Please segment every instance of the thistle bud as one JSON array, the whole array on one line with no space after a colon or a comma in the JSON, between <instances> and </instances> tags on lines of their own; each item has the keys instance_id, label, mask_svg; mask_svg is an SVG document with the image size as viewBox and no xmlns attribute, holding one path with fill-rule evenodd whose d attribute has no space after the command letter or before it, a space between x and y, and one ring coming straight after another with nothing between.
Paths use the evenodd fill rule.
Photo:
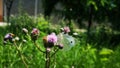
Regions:
<instances>
[{"instance_id":1,"label":"thistle bud","mask_svg":"<svg viewBox=\"0 0 120 68\"><path fill-rule=\"evenodd\" d=\"M37 40L40 32L39 31L37 28L34 28L31 33L31 37L33 41Z\"/></svg>"},{"instance_id":2,"label":"thistle bud","mask_svg":"<svg viewBox=\"0 0 120 68\"><path fill-rule=\"evenodd\" d=\"M68 27L64 27L63 30L64 33L66 34L70 32L70 28Z\"/></svg>"},{"instance_id":3,"label":"thistle bud","mask_svg":"<svg viewBox=\"0 0 120 68\"><path fill-rule=\"evenodd\" d=\"M77 33L73 33L74 36L77 36L79 34Z\"/></svg>"},{"instance_id":4,"label":"thistle bud","mask_svg":"<svg viewBox=\"0 0 120 68\"><path fill-rule=\"evenodd\" d=\"M19 37L15 37L15 40L18 41L20 40Z\"/></svg>"},{"instance_id":5,"label":"thistle bud","mask_svg":"<svg viewBox=\"0 0 120 68\"><path fill-rule=\"evenodd\" d=\"M28 32L29 31L25 28L23 28L22 30L26 35Z\"/></svg>"},{"instance_id":6,"label":"thistle bud","mask_svg":"<svg viewBox=\"0 0 120 68\"><path fill-rule=\"evenodd\" d=\"M59 44L58 47L59 49L63 49L64 45L63 44Z\"/></svg>"},{"instance_id":7,"label":"thistle bud","mask_svg":"<svg viewBox=\"0 0 120 68\"><path fill-rule=\"evenodd\" d=\"M26 43L28 41L24 39L23 42Z\"/></svg>"}]
</instances>

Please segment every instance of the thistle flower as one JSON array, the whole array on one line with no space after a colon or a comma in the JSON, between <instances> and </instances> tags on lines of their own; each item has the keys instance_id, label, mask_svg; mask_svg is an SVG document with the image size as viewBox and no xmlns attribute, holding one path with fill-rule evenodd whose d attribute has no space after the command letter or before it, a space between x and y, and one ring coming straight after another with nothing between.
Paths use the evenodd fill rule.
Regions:
<instances>
[{"instance_id":1,"label":"thistle flower","mask_svg":"<svg viewBox=\"0 0 120 68\"><path fill-rule=\"evenodd\" d=\"M28 32L29 31L25 28L23 28L22 30L26 35Z\"/></svg>"},{"instance_id":2,"label":"thistle flower","mask_svg":"<svg viewBox=\"0 0 120 68\"><path fill-rule=\"evenodd\" d=\"M51 33L50 35L43 37L43 40L45 48L48 48L46 47L50 48L54 46L57 41L57 35L56 37L55 33Z\"/></svg>"},{"instance_id":3,"label":"thistle flower","mask_svg":"<svg viewBox=\"0 0 120 68\"><path fill-rule=\"evenodd\" d=\"M4 38L5 40L13 38L14 34L10 33L9 33L7 34L6 34Z\"/></svg>"},{"instance_id":4,"label":"thistle flower","mask_svg":"<svg viewBox=\"0 0 120 68\"><path fill-rule=\"evenodd\" d=\"M69 27L65 27L64 26L63 31L65 34L70 32L70 28Z\"/></svg>"},{"instance_id":5,"label":"thistle flower","mask_svg":"<svg viewBox=\"0 0 120 68\"><path fill-rule=\"evenodd\" d=\"M8 42L7 41L8 39L11 43L14 35L13 33L9 33L7 34L6 34L4 38L4 43L3 41L4 44Z\"/></svg>"},{"instance_id":6,"label":"thistle flower","mask_svg":"<svg viewBox=\"0 0 120 68\"><path fill-rule=\"evenodd\" d=\"M48 34L47 39L48 43L56 43L57 41L57 35L56 37L55 33L53 33L49 35Z\"/></svg>"},{"instance_id":7,"label":"thistle flower","mask_svg":"<svg viewBox=\"0 0 120 68\"><path fill-rule=\"evenodd\" d=\"M37 28L33 28L32 32L31 33L31 37L33 41L37 40L40 32L39 31Z\"/></svg>"},{"instance_id":8,"label":"thistle flower","mask_svg":"<svg viewBox=\"0 0 120 68\"><path fill-rule=\"evenodd\" d=\"M55 33L51 33L51 34L47 36L47 41L49 45L49 47L55 46L54 45L57 41L57 35L56 37Z\"/></svg>"},{"instance_id":9,"label":"thistle flower","mask_svg":"<svg viewBox=\"0 0 120 68\"><path fill-rule=\"evenodd\" d=\"M37 28L33 28L32 32L30 33L33 35L39 35L39 30Z\"/></svg>"}]
</instances>

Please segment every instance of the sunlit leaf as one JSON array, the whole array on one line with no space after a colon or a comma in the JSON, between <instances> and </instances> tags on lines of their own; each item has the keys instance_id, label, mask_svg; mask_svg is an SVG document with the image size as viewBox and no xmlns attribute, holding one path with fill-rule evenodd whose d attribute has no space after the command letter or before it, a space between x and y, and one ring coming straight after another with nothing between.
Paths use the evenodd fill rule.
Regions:
<instances>
[{"instance_id":1,"label":"sunlit leaf","mask_svg":"<svg viewBox=\"0 0 120 68\"><path fill-rule=\"evenodd\" d=\"M102 58L99 60L104 61L108 61L109 59L105 57L106 58Z\"/></svg>"},{"instance_id":2,"label":"sunlit leaf","mask_svg":"<svg viewBox=\"0 0 120 68\"><path fill-rule=\"evenodd\" d=\"M97 5L95 1L90 0L90 2L89 0L87 4L88 6L93 5L95 10L99 10L98 9Z\"/></svg>"},{"instance_id":3,"label":"sunlit leaf","mask_svg":"<svg viewBox=\"0 0 120 68\"><path fill-rule=\"evenodd\" d=\"M105 48L103 48L100 52L99 54L102 55L108 55L113 53L113 50Z\"/></svg>"}]
</instances>

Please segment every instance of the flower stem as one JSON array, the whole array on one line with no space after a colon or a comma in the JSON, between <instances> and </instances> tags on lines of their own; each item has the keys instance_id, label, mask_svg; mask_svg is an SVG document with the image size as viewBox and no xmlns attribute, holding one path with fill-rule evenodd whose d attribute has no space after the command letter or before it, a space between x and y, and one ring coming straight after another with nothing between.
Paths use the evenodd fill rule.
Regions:
<instances>
[{"instance_id":1,"label":"flower stem","mask_svg":"<svg viewBox=\"0 0 120 68\"><path fill-rule=\"evenodd\" d=\"M28 66L26 62L25 63L25 58L22 54L20 50L17 46L15 42L14 43L14 44L17 50L21 57L22 61L26 68L28 68Z\"/></svg>"},{"instance_id":2,"label":"flower stem","mask_svg":"<svg viewBox=\"0 0 120 68\"><path fill-rule=\"evenodd\" d=\"M53 57L54 58L52 62L53 64L53 68L56 68L56 53L60 50L58 48L56 49L54 49L54 53L49 57Z\"/></svg>"},{"instance_id":3,"label":"flower stem","mask_svg":"<svg viewBox=\"0 0 120 68\"><path fill-rule=\"evenodd\" d=\"M60 49L56 49L55 52L49 57L53 57L59 50Z\"/></svg>"},{"instance_id":4,"label":"flower stem","mask_svg":"<svg viewBox=\"0 0 120 68\"><path fill-rule=\"evenodd\" d=\"M40 52L44 53L46 52L42 51L40 47L34 42L34 44L38 49Z\"/></svg>"},{"instance_id":5,"label":"flower stem","mask_svg":"<svg viewBox=\"0 0 120 68\"><path fill-rule=\"evenodd\" d=\"M45 62L46 60L45 68L50 68L50 52L47 51L47 47L46 50L46 58Z\"/></svg>"}]
</instances>

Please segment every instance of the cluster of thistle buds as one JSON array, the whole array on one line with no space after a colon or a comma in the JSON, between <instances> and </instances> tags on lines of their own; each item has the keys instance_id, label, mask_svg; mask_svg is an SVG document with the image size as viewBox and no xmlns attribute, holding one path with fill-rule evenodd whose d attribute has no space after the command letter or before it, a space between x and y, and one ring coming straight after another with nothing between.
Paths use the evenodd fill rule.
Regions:
<instances>
[{"instance_id":1,"label":"cluster of thistle buds","mask_svg":"<svg viewBox=\"0 0 120 68\"><path fill-rule=\"evenodd\" d=\"M6 44L7 44L7 42L13 43L15 41L19 41L19 37L16 36L15 38L15 35L13 33L9 33L5 35L3 43Z\"/></svg>"},{"instance_id":2,"label":"cluster of thistle buds","mask_svg":"<svg viewBox=\"0 0 120 68\"><path fill-rule=\"evenodd\" d=\"M46 51L51 51L51 48L55 46L59 48L59 49L63 49L64 46L63 43L58 43L58 37L54 32L48 35L43 37L43 39L44 47L48 50ZM8 41L13 42L16 40L19 40L19 37L14 37L16 36L12 33L9 33L5 35L4 39L4 43L5 45ZM37 28L33 28L33 31L32 29L30 36L32 41L33 40L34 42L38 39L40 32ZM65 28L61 28L61 30L64 34L68 34L70 31L69 27L63 27ZM22 29L23 33L28 34L28 30L25 28ZM24 40L25 42L27 41L25 40Z\"/></svg>"}]
</instances>

